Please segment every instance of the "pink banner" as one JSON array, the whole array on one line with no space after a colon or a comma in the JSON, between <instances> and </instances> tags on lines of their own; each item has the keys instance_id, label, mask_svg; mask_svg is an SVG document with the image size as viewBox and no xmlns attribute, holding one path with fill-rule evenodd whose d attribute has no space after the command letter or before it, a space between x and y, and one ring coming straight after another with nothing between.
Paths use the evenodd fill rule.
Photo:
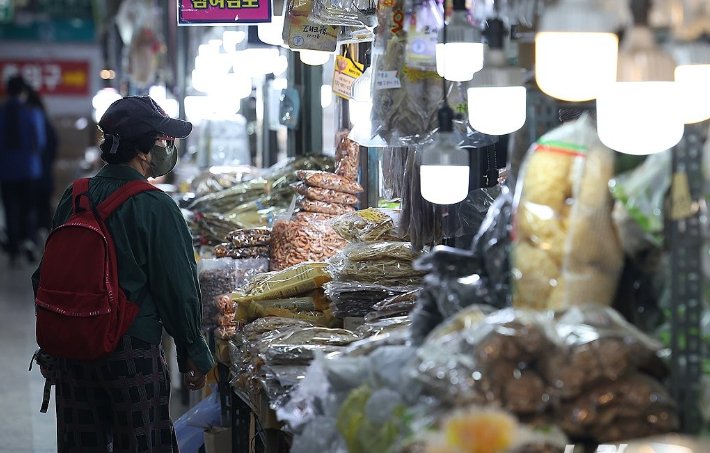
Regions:
<instances>
[{"instance_id":1,"label":"pink banner","mask_svg":"<svg viewBox=\"0 0 710 453\"><path fill-rule=\"evenodd\" d=\"M243 24L267 22L271 22L271 0L179 0L179 25L188 25L227 24L227 23L238 24Z\"/></svg>"}]
</instances>

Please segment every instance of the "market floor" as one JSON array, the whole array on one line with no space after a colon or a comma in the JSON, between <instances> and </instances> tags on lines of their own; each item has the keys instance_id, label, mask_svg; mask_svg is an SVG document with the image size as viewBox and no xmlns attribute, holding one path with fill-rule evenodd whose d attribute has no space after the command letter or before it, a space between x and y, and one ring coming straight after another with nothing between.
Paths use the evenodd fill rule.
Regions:
<instances>
[{"instance_id":1,"label":"market floor","mask_svg":"<svg viewBox=\"0 0 710 453\"><path fill-rule=\"evenodd\" d=\"M28 373L28 367L31 357L37 346L34 337L34 309L30 277L35 267L24 262L12 268L8 265L7 255L0 253L0 453L43 453L56 452L56 438L54 404L45 415L39 411L42 399L44 380L36 366Z\"/></svg>"},{"instance_id":2,"label":"market floor","mask_svg":"<svg viewBox=\"0 0 710 453\"><path fill-rule=\"evenodd\" d=\"M36 366L28 373L28 368L31 357L37 347L34 334L35 323L33 297L30 277L36 266L24 262L14 267L8 266L8 256L0 252L0 453L56 453L56 420L53 390L50 408L47 413L40 413L44 383L44 379ZM171 411L174 420L188 408L182 404L178 387L181 381L174 381L171 402ZM167 350L170 363L174 371L172 375L177 377L176 360L171 352Z\"/></svg>"}]
</instances>

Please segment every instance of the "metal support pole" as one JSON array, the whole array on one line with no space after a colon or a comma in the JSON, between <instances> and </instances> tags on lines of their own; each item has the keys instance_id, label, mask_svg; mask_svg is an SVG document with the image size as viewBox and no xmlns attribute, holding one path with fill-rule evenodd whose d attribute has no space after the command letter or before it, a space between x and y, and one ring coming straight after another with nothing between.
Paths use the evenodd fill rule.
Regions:
<instances>
[{"instance_id":1,"label":"metal support pole","mask_svg":"<svg viewBox=\"0 0 710 453\"><path fill-rule=\"evenodd\" d=\"M294 130L289 130L288 143L288 157L299 156L321 153L323 148L322 131L323 114L321 105L322 67L303 64L296 52L289 52L289 86L298 90L300 97L300 111L298 128Z\"/></svg>"},{"instance_id":2,"label":"metal support pole","mask_svg":"<svg viewBox=\"0 0 710 453\"><path fill-rule=\"evenodd\" d=\"M701 327L703 286L701 253L703 240L701 230L698 200L702 197L703 179L701 167L702 151L704 139L701 125L686 126L685 138L673 150L672 169L673 173L672 202L674 217L670 227L671 269L671 339L672 358L671 393L677 401L681 416L681 428L683 432L694 434L698 433L702 426L702 420L699 410L702 351L702 336ZM676 208L684 204L689 208L686 214Z\"/></svg>"}]
</instances>

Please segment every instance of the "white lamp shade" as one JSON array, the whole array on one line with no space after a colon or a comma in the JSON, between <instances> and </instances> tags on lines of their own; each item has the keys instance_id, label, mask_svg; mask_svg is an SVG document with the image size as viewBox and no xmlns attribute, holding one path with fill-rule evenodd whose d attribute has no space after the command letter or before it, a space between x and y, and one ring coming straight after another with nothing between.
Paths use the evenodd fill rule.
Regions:
<instances>
[{"instance_id":1,"label":"white lamp shade","mask_svg":"<svg viewBox=\"0 0 710 453\"><path fill-rule=\"evenodd\" d=\"M537 83L541 90L550 96L567 101L576 102L587 101L595 99L604 85L616 81L618 54L618 38L614 33L564 32L539 32L535 39L535 73Z\"/></svg>"},{"instance_id":2,"label":"white lamp shade","mask_svg":"<svg viewBox=\"0 0 710 453\"><path fill-rule=\"evenodd\" d=\"M675 80L680 92L681 111L683 123L690 124L710 119L710 64L699 64L697 65L680 65L675 70Z\"/></svg>"},{"instance_id":3,"label":"white lamp shade","mask_svg":"<svg viewBox=\"0 0 710 453\"><path fill-rule=\"evenodd\" d=\"M353 126L358 126L367 124L370 120L371 112L373 104L371 100L364 101L360 102L361 101L350 100L348 104L350 121Z\"/></svg>"},{"instance_id":4,"label":"white lamp shade","mask_svg":"<svg viewBox=\"0 0 710 453\"><path fill-rule=\"evenodd\" d=\"M657 81L659 82L616 82L603 89L597 100L597 125L599 138L606 146L617 151L628 154L643 155L658 153L675 146L682 139L684 128L679 106L677 85L673 82Z\"/></svg>"},{"instance_id":5,"label":"white lamp shade","mask_svg":"<svg viewBox=\"0 0 710 453\"><path fill-rule=\"evenodd\" d=\"M436 55L437 73L442 77L450 81L461 82L470 81L473 77L475 73L483 68L484 58L484 44L471 42L450 42L445 44L441 43L436 45Z\"/></svg>"},{"instance_id":6,"label":"white lamp shade","mask_svg":"<svg viewBox=\"0 0 710 453\"><path fill-rule=\"evenodd\" d=\"M299 51L300 57L301 62L308 65L314 66L318 66L326 64L330 59L333 53L323 51L319 51L311 50L304 49Z\"/></svg>"},{"instance_id":7,"label":"white lamp shade","mask_svg":"<svg viewBox=\"0 0 710 453\"><path fill-rule=\"evenodd\" d=\"M469 122L474 129L482 133L490 135L505 135L516 131L524 125L526 117L526 89L521 86L513 86L509 87L474 87L468 88L468 108Z\"/></svg>"},{"instance_id":8,"label":"white lamp shade","mask_svg":"<svg viewBox=\"0 0 710 453\"><path fill-rule=\"evenodd\" d=\"M270 23L260 23L257 27L258 36L261 41L269 45L280 46L284 44L283 37L282 37L284 25L284 16L272 16L272 19Z\"/></svg>"},{"instance_id":9,"label":"white lamp shade","mask_svg":"<svg viewBox=\"0 0 710 453\"><path fill-rule=\"evenodd\" d=\"M251 76L256 76L265 75L273 72L279 61L279 50L274 47L255 47L240 51L235 52L232 57L233 71L240 74L247 74Z\"/></svg>"},{"instance_id":10,"label":"white lamp shade","mask_svg":"<svg viewBox=\"0 0 710 453\"><path fill-rule=\"evenodd\" d=\"M436 165L421 165L421 191L423 198L432 203L445 205L458 203L462 201L468 196L469 180L469 174L470 170L468 166Z\"/></svg>"}]
</instances>

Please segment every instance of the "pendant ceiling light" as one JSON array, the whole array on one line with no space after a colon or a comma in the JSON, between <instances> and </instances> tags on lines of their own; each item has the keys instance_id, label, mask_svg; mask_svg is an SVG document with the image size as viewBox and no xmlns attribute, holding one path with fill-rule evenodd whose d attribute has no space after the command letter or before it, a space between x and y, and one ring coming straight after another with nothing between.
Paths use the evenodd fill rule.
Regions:
<instances>
[{"instance_id":1,"label":"pendant ceiling light","mask_svg":"<svg viewBox=\"0 0 710 453\"><path fill-rule=\"evenodd\" d=\"M677 86L674 82L674 74L676 63L670 55L659 48L648 23L649 0L631 0L635 24L627 32L619 54L618 79L604 89L597 99L598 134L602 142L610 148L623 153L641 155L661 152L676 145L682 138L684 127L679 105Z\"/></svg>"},{"instance_id":2,"label":"pendant ceiling light","mask_svg":"<svg viewBox=\"0 0 710 453\"><path fill-rule=\"evenodd\" d=\"M280 46L284 44L283 36L284 20L285 16L279 16L273 15L270 23L261 23L257 25L258 36L261 41L269 45Z\"/></svg>"},{"instance_id":3,"label":"pendant ceiling light","mask_svg":"<svg viewBox=\"0 0 710 453\"><path fill-rule=\"evenodd\" d=\"M490 135L503 135L511 133L519 129L524 125L526 116L526 90L522 85L522 69L508 66L504 52L503 44L506 31L503 21L499 19L492 19L487 22L486 34L488 42L486 51L484 68L480 72L476 73L467 91L468 99L469 122L475 130Z\"/></svg>"},{"instance_id":4,"label":"pendant ceiling light","mask_svg":"<svg viewBox=\"0 0 710 453\"><path fill-rule=\"evenodd\" d=\"M460 147L460 138L453 132L453 110L445 103L438 113L440 127L433 142L424 149L422 159L420 180L422 197L431 203L445 205L454 204L462 201L467 197L469 190L469 153Z\"/></svg>"},{"instance_id":5,"label":"pendant ceiling light","mask_svg":"<svg viewBox=\"0 0 710 453\"><path fill-rule=\"evenodd\" d=\"M559 4L546 10L542 17L539 30L535 38L535 74L537 83L541 90L550 96L563 100L577 102L593 100L598 96L601 87L616 80L618 48L618 39L614 31L617 22L612 15L596 7L593 0L561 0Z\"/></svg>"},{"instance_id":6,"label":"pendant ceiling light","mask_svg":"<svg viewBox=\"0 0 710 453\"><path fill-rule=\"evenodd\" d=\"M303 49L298 51L301 62L307 65L318 66L326 64L330 59L333 54L331 52Z\"/></svg>"},{"instance_id":7,"label":"pendant ceiling light","mask_svg":"<svg viewBox=\"0 0 710 453\"><path fill-rule=\"evenodd\" d=\"M677 42L668 46L667 50L673 57L677 65L674 74L681 104L681 111L683 123L690 124L710 119L710 44L702 42Z\"/></svg>"},{"instance_id":8,"label":"pendant ceiling light","mask_svg":"<svg viewBox=\"0 0 710 453\"><path fill-rule=\"evenodd\" d=\"M481 31L473 25L469 19L469 12L466 7L465 0L453 0L453 11L451 17L444 28L439 31L439 42L436 46L436 64L438 74L448 80L460 82L470 81L473 77L474 73L482 69L484 56L484 46L481 40Z\"/></svg>"}]
</instances>

